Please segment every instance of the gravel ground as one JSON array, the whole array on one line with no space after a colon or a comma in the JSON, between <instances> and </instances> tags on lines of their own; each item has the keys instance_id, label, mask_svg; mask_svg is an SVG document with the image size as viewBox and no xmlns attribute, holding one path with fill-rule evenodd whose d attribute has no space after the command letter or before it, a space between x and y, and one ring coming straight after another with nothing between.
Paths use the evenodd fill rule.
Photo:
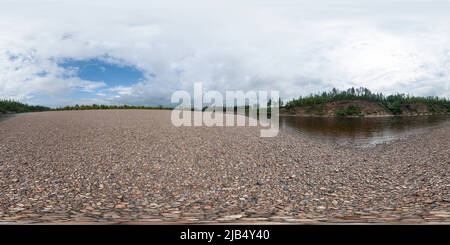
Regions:
<instances>
[{"instance_id":1,"label":"gravel ground","mask_svg":"<svg viewBox=\"0 0 450 245\"><path fill-rule=\"evenodd\" d=\"M450 223L450 123L429 133L365 149L348 148L322 143L302 136L281 132L276 138L260 138L258 127L173 127L170 122L170 111L142 110L105 110L93 111L48 112L23 114L0 122L0 224L23 223L75 222L182 223L236 222L253 223L275 222L286 223Z\"/></svg>"}]
</instances>

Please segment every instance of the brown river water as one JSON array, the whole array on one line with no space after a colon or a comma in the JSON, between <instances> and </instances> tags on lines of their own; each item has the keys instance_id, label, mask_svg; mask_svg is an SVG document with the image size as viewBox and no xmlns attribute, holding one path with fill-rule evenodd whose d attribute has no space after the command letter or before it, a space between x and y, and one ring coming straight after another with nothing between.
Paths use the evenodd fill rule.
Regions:
<instances>
[{"instance_id":1,"label":"brown river water","mask_svg":"<svg viewBox=\"0 0 450 245\"><path fill-rule=\"evenodd\" d=\"M290 132L305 135L309 137L323 141L340 145L356 147L368 147L398 139L404 138L410 135L421 134L426 133L441 126L447 122L450 122L450 115L435 115L431 116L416 116L394 117L360 118L336 118L312 117L280 116L280 128Z\"/></svg>"}]
</instances>

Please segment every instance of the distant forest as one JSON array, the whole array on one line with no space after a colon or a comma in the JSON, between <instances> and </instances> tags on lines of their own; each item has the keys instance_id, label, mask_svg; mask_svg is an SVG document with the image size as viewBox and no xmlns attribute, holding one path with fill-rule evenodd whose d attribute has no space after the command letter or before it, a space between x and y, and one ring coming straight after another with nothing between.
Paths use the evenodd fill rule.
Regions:
<instances>
[{"instance_id":1,"label":"distant forest","mask_svg":"<svg viewBox=\"0 0 450 245\"><path fill-rule=\"evenodd\" d=\"M167 110L171 110L174 108L159 106L155 107L143 106L122 105L99 105L95 104L91 105L77 105L73 106L57 107L59 108L53 109L58 111L61 110L89 110L110 109L150 109Z\"/></svg>"},{"instance_id":2,"label":"distant forest","mask_svg":"<svg viewBox=\"0 0 450 245\"><path fill-rule=\"evenodd\" d=\"M286 103L285 107L288 109L301 106L327 103L331 102L347 100L361 100L379 102L385 106L394 114L399 114L402 112L401 107L402 104L411 104L420 102L429 105L440 105L446 108L449 113L450 109L450 100L433 96L423 97L416 97L398 93L394 95L390 95L386 96L381 93L373 93L368 89L363 87L357 88L351 88L344 90L339 90L335 88L328 92L313 94L304 97L300 96L298 99L294 99Z\"/></svg>"},{"instance_id":3,"label":"distant forest","mask_svg":"<svg viewBox=\"0 0 450 245\"><path fill-rule=\"evenodd\" d=\"M10 100L0 100L0 113L14 113L33 112L46 111L51 110L51 108L43 106L29 105L21 103L16 101Z\"/></svg>"}]
</instances>

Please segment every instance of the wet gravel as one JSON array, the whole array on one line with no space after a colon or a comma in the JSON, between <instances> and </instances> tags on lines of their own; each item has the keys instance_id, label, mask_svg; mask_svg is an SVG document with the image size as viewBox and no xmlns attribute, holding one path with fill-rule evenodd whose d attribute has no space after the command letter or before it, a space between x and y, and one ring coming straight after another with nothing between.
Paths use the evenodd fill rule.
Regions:
<instances>
[{"instance_id":1,"label":"wet gravel","mask_svg":"<svg viewBox=\"0 0 450 245\"><path fill-rule=\"evenodd\" d=\"M20 223L85 222L168 223L172 222L193 223L237 222L252 223L276 222L287 223L450 223L450 123L428 133L369 148L340 147L282 131L275 138L260 138L258 127L173 127L170 121L170 111L145 110L102 110L98 111L66 111L23 114L0 122L0 224Z\"/></svg>"}]
</instances>

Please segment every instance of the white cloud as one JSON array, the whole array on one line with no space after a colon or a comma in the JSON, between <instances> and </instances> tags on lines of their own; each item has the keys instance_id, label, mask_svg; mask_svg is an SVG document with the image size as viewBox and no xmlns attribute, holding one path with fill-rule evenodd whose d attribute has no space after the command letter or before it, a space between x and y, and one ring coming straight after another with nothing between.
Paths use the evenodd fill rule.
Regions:
<instances>
[{"instance_id":1,"label":"white cloud","mask_svg":"<svg viewBox=\"0 0 450 245\"><path fill-rule=\"evenodd\" d=\"M95 82L83 80L75 76L73 71L62 68L55 63L47 59L42 59L36 56L36 52L14 52L2 50L0 53L0 98L9 98L26 101L37 95L60 96L64 96L76 91L91 92L106 85L104 82Z\"/></svg>"},{"instance_id":2,"label":"white cloud","mask_svg":"<svg viewBox=\"0 0 450 245\"><path fill-rule=\"evenodd\" d=\"M177 89L192 89L193 82L203 82L206 88L219 90L230 89L279 89L285 99L334 87L363 86L382 92L402 92L418 95L434 95L450 97L450 21L447 16L450 3L442 1L338 1L261 1L102 1L30 1L1 1L0 16L0 95L31 100L35 94L52 95L52 102L79 103L79 100L67 100L68 95L74 91L89 91L103 98L96 99L106 103L149 104L163 104L169 101L171 93ZM100 57L114 63L132 65L143 71L147 80L130 87L116 87L109 91L103 91L104 83L85 81L73 77L70 70L59 67L56 62L66 58L85 59ZM20 57L11 59L11 55Z\"/></svg>"},{"instance_id":3,"label":"white cloud","mask_svg":"<svg viewBox=\"0 0 450 245\"><path fill-rule=\"evenodd\" d=\"M114 87L107 89L103 90L105 91L109 91L118 93L120 95L131 95L132 93L132 89L134 88L130 87L121 86L118 86Z\"/></svg>"}]
</instances>

